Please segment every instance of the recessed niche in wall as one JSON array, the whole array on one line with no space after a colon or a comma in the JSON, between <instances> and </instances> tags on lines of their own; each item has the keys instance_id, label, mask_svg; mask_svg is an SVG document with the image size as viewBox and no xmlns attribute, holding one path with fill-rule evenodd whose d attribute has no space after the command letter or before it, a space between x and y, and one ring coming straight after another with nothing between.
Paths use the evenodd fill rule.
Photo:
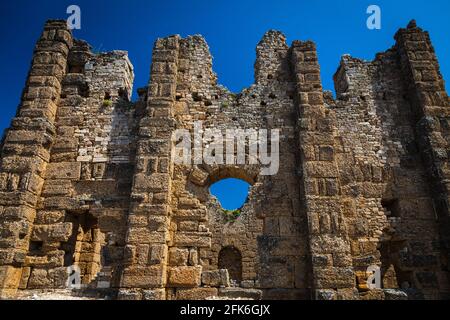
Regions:
<instances>
[{"instance_id":1,"label":"recessed niche in wall","mask_svg":"<svg viewBox=\"0 0 450 320\"><path fill-rule=\"evenodd\" d=\"M233 210L241 208L245 203L247 199L250 187L250 184L243 180L234 178L226 178L219 181L211 185L210 189L210 193L216 197L220 203L223 208L227 210Z\"/></svg>"},{"instance_id":2,"label":"recessed niche in wall","mask_svg":"<svg viewBox=\"0 0 450 320\"><path fill-rule=\"evenodd\" d=\"M242 258L241 254L239 250L232 246L228 246L221 249L219 253L218 260L218 265L219 269L227 269L229 273L230 280L236 284L239 284L242 280Z\"/></svg>"}]
</instances>

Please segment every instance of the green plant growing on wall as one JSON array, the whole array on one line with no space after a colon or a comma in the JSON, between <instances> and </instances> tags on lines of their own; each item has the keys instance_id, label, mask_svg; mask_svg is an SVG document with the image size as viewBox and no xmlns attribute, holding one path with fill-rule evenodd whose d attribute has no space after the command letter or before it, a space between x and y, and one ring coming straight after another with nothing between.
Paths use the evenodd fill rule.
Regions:
<instances>
[{"instance_id":1,"label":"green plant growing on wall","mask_svg":"<svg viewBox=\"0 0 450 320\"><path fill-rule=\"evenodd\" d=\"M103 102L103 107L111 107L113 103L112 100L108 99L105 99Z\"/></svg>"},{"instance_id":2,"label":"green plant growing on wall","mask_svg":"<svg viewBox=\"0 0 450 320\"><path fill-rule=\"evenodd\" d=\"M225 219L227 223L230 222L235 222L241 215L242 214L241 209L230 210L222 209L223 214Z\"/></svg>"}]
</instances>

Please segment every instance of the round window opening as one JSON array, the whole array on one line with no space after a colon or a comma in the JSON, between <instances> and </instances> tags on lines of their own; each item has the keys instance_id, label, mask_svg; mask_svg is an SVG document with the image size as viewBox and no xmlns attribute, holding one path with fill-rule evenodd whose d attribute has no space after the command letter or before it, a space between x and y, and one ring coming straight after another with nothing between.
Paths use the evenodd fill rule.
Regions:
<instances>
[{"instance_id":1,"label":"round window opening","mask_svg":"<svg viewBox=\"0 0 450 320\"><path fill-rule=\"evenodd\" d=\"M234 178L227 178L219 181L215 183L210 186L210 193L217 198L221 205L223 209L228 210L235 210L239 209L244 205L247 200L250 188L250 184L243 180Z\"/></svg>"}]
</instances>

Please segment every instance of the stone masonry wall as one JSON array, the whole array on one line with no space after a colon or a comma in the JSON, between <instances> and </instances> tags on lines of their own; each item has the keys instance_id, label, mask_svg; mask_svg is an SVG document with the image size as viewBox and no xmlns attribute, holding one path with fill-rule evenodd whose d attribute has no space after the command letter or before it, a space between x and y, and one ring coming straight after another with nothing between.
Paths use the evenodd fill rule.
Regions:
<instances>
[{"instance_id":1,"label":"stone masonry wall","mask_svg":"<svg viewBox=\"0 0 450 320\"><path fill-rule=\"evenodd\" d=\"M111 295L119 299L204 299L209 297L268 299L445 299L450 297L448 183L449 101L428 34L412 23L397 33L395 46L368 62L344 55L335 76L336 99L322 88L317 52L314 42L295 41L288 47L284 34L272 30L267 32L256 47L255 83L236 95L217 83L207 42L200 36L161 38L154 45L149 85L139 90L139 101L131 102L133 68L124 50L94 54L86 42L72 38L63 21L48 21L36 48L21 104L1 145L0 182L0 298L11 298L20 290L66 288L69 267L79 270L82 284L79 294ZM279 170L275 175L260 175L261 161L244 164L202 163L180 164L173 161L176 149L172 135L175 129L195 130L200 120L203 130L250 129L280 129ZM239 178L251 184L249 195L238 216L231 218L209 191L211 184L226 178ZM381 269L382 287L374 290L367 286L370 265ZM213 137L194 146L211 152ZM224 140L225 149L235 141Z\"/></svg>"}]
</instances>

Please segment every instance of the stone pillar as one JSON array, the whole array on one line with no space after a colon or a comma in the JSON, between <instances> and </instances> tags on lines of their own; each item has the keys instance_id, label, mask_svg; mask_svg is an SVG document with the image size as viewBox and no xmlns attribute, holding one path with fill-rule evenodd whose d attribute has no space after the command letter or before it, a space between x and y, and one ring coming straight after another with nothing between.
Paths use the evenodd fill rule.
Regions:
<instances>
[{"instance_id":1,"label":"stone pillar","mask_svg":"<svg viewBox=\"0 0 450 320\"><path fill-rule=\"evenodd\" d=\"M352 264L350 246L340 200L340 188L338 168L335 159L335 144L336 121L334 113L325 107L315 43L294 41L291 48L291 60L296 86L296 99L298 114L298 126L301 167L303 174L301 178L302 200L308 220L309 230L309 242L311 258L313 291L316 299L333 299L354 296L355 280Z\"/></svg>"},{"instance_id":2,"label":"stone pillar","mask_svg":"<svg viewBox=\"0 0 450 320\"><path fill-rule=\"evenodd\" d=\"M177 64L179 49L179 36L174 36L168 38L158 39L154 47L147 106L147 115L141 120L137 145L136 158L136 166L131 198L131 205L128 226L126 256L128 266L123 272L119 299L165 299L168 243L170 239L169 222L170 209L169 205L171 185L171 135L176 125L171 112L176 99Z\"/></svg>"},{"instance_id":3,"label":"stone pillar","mask_svg":"<svg viewBox=\"0 0 450 320\"><path fill-rule=\"evenodd\" d=\"M412 20L406 29L400 29L395 36L397 48L403 73L407 84L412 107L416 117L416 138L428 174L433 197L436 214L439 221L441 241L437 248L441 253L442 260L440 264L450 267L450 258L449 254L450 244L450 214L449 203L450 195L449 191L450 187L449 151L450 145L450 115L449 100L434 49L430 40L429 34L416 26L416 22ZM449 272L442 271L439 283L440 291L444 298L450 294L450 284L444 279L449 279Z\"/></svg>"},{"instance_id":4,"label":"stone pillar","mask_svg":"<svg viewBox=\"0 0 450 320\"><path fill-rule=\"evenodd\" d=\"M66 21L48 21L40 38L36 45L31 67L17 114L7 132L1 152L0 175L0 215L2 219L0 230L0 297L8 297L14 295L19 285L22 273L22 267L28 251L30 236L36 212L36 207L40 197L46 169L50 156L50 149L55 137L55 130L54 123L61 90L61 81L66 72L67 58L72 42L71 33L67 30Z\"/></svg>"}]
</instances>

